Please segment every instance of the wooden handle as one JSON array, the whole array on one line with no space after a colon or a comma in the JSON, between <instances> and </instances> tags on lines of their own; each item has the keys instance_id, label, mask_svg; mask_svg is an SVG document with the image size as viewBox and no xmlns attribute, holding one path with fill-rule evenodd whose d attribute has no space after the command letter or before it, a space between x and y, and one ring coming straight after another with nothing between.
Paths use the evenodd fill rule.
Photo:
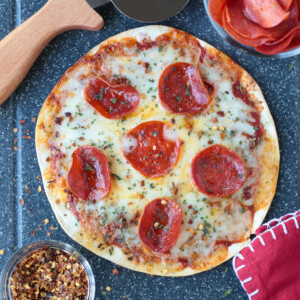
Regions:
<instances>
[{"instance_id":1,"label":"wooden handle","mask_svg":"<svg viewBox=\"0 0 300 300\"><path fill-rule=\"evenodd\" d=\"M49 0L44 7L33 16L14 30L0 42L0 105L6 100L17 87L26 75L36 59L48 43L56 36L64 31L72 29L77 29L98 30L103 27L104 23L102 17L93 10L85 0Z\"/></svg>"}]
</instances>

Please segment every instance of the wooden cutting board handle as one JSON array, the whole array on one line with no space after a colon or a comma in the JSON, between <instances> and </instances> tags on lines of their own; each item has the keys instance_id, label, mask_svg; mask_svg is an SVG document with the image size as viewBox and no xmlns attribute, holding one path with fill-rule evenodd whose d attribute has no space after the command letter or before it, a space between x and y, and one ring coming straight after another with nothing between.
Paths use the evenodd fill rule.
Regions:
<instances>
[{"instance_id":1,"label":"wooden cutting board handle","mask_svg":"<svg viewBox=\"0 0 300 300\"><path fill-rule=\"evenodd\" d=\"M48 43L57 35L67 30L74 29L98 30L103 27L104 23L102 17L91 8L85 0L49 0L44 7L40 9L37 13L18 27L2 40L0 42L0 105L7 99L18 86L26 75L36 59ZM75 47L77 41L73 42Z\"/></svg>"}]
</instances>

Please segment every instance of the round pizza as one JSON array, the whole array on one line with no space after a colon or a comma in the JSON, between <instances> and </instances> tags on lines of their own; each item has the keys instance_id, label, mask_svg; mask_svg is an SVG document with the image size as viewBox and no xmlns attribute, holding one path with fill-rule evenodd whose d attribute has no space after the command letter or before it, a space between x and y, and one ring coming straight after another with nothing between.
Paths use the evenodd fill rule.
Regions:
<instances>
[{"instance_id":1,"label":"round pizza","mask_svg":"<svg viewBox=\"0 0 300 300\"><path fill-rule=\"evenodd\" d=\"M147 26L127 31L110 38L92 49L64 74L46 100L39 115L36 131L36 147L46 193L56 217L66 233L79 243L96 254L122 266L145 273L168 276L185 276L213 268L236 254L249 240L251 235L264 219L275 192L279 166L279 150L276 130L269 110L259 87L246 71L218 50L188 33L164 26Z\"/></svg>"}]
</instances>

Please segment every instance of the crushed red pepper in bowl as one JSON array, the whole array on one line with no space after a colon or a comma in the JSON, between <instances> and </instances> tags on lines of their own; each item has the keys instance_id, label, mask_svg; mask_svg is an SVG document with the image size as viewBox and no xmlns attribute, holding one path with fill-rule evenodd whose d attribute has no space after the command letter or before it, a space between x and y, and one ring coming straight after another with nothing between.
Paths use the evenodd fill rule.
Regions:
<instances>
[{"instance_id":1,"label":"crushed red pepper in bowl","mask_svg":"<svg viewBox=\"0 0 300 300\"><path fill-rule=\"evenodd\" d=\"M70 246L60 242L48 241L34 243L24 247L17 252L10 260L3 271L1 283L2 288L1 295L3 300L8 299L20 300L27 299L66 299L85 300L94 299L95 293L95 282L93 273L88 263L80 253Z\"/></svg>"}]
</instances>

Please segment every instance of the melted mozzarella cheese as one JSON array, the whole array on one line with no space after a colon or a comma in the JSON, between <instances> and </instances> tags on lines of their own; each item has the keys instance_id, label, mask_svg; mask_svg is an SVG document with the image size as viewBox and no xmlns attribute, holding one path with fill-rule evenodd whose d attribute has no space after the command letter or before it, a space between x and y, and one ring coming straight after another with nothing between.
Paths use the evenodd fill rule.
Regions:
<instances>
[{"instance_id":1,"label":"melted mozzarella cheese","mask_svg":"<svg viewBox=\"0 0 300 300\"><path fill-rule=\"evenodd\" d=\"M243 189L224 199L211 199L199 192L192 184L190 178L190 166L192 158L201 150L213 144L222 144L240 155L248 166L256 166L256 157L249 149L249 140L244 134L254 135L254 128L246 120L252 121L249 113L252 109L239 99L235 98L232 91L232 82L219 65L212 65L205 60L201 67L201 74L205 74L205 80L215 85L214 105L200 115L188 118L184 116L171 114L162 107L158 98L158 84L160 75L167 66L180 61L197 65L199 57L185 48L185 56L180 55L180 49L175 49L170 45L164 47L162 51L156 47L141 51L127 48L128 56L105 56L100 75L126 77L142 96L137 110L124 119L118 120L106 119L84 100L83 92L88 79L81 79L90 71L87 65L76 71L77 77L71 75L60 91L66 95L60 114L71 113L74 121L66 116L57 128L60 134L54 141L66 155L60 162L61 176L66 176L71 164L71 154L77 148L84 145L93 145L102 150L109 162L111 173L117 175L120 180L113 178L111 194L105 199L86 206L86 213L92 212L97 215L105 216L107 222L114 222L121 212L128 220L132 219L137 211L141 212L146 204L156 198L168 197L178 202L183 211L183 219L182 232L176 244L171 250L171 257L185 256L189 257L195 251L205 258L213 252L215 240L240 240L251 227L251 212L245 206L253 204L252 199L245 201L243 197ZM121 151L122 143L124 152L129 152L136 147L137 141L132 138L124 138L125 134L140 123L152 120L158 120L166 123L169 127L164 130L164 135L173 141L177 136L183 142L178 162L170 173L160 178L147 179L127 163ZM124 231L119 229L115 232L121 235L129 247L140 243L137 233L137 224ZM150 72L146 72L141 62L148 63ZM245 186L251 184L256 178L251 178L246 181ZM217 111L224 111L225 117L218 116ZM174 186L179 190L174 194ZM212 206L209 201L217 203Z\"/></svg>"}]
</instances>

